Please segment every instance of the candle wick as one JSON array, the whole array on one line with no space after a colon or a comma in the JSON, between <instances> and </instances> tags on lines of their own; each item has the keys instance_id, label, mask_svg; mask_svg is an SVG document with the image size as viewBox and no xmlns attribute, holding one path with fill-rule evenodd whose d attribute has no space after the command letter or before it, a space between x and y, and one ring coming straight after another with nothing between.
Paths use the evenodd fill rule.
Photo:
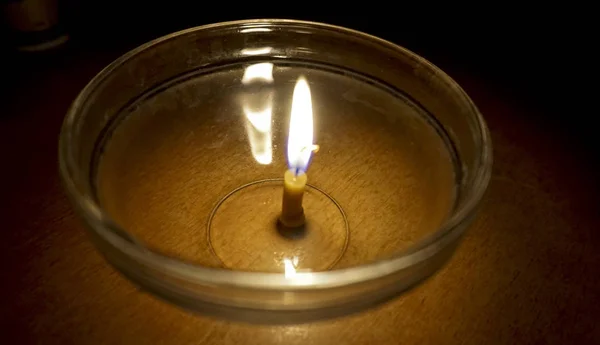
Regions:
<instances>
[{"instance_id":1,"label":"candle wick","mask_svg":"<svg viewBox=\"0 0 600 345\"><path fill-rule=\"evenodd\" d=\"M315 153L319 151L320 148L319 145L311 145L309 146L305 146L301 148L301 152L306 152L304 151L309 150Z\"/></svg>"}]
</instances>

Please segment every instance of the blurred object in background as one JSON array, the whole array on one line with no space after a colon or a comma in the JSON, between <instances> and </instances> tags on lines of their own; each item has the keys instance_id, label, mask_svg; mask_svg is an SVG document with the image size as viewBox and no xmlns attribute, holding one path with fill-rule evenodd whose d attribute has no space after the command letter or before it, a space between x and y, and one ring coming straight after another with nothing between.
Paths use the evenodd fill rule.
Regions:
<instances>
[{"instance_id":1,"label":"blurred object in background","mask_svg":"<svg viewBox=\"0 0 600 345\"><path fill-rule=\"evenodd\" d=\"M25 52L37 52L50 50L61 46L68 41L69 37L66 33L60 21L59 7L58 0L1 0L2 4L3 23L8 37L7 43L10 47L2 47Z\"/></svg>"}]
</instances>

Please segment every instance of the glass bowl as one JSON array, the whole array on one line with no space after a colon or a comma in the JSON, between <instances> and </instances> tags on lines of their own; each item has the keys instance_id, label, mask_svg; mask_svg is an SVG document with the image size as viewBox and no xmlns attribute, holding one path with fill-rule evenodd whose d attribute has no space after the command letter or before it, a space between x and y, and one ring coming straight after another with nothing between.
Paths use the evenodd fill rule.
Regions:
<instances>
[{"instance_id":1,"label":"glass bowl","mask_svg":"<svg viewBox=\"0 0 600 345\"><path fill-rule=\"evenodd\" d=\"M390 299L434 273L449 259L478 206L489 181L492 161L490 137L484 121L469 97L450 77L424 59L403 48L365 33L319 23L271 19L230 22L194 28L162 37L125 54L100 72L81 92L67 114L60 137L60 174L72 203L89 228L94 243L110 263L139 286L181 307L224 318L256 322L291 323L308 321L352 313ZM294 165L286 160L288 141L291 113L296 104L303 104L304 124L311 115L313 143L319 145L305 170L308 183L303 194L304 226L295 228L280 225L284 172ZM300 80L304 83L303 101L293 101Z\"/></svg>"}]
</instances>

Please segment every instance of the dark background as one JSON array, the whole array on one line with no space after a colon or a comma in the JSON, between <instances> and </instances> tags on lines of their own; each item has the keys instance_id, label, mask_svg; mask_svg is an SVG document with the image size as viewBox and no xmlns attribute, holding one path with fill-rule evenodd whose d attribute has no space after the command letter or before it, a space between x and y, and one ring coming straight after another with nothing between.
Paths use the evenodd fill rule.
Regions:
<instances>
[{"instance_id":1,"label":"dark background","mask_svg":"<svg viewBox=\"0 0 600 345\"><path fill-rule=\"evenodd\" d=\"M537 6L503 2L490 2L475 4L454 3L441 5L430 3L414 3L371 1L351 3L301 2L229 2L173 1L145 2L89 1L67 0L60 3L61 26L72 36L69 45L71 50L103 51L110 50L120 54L138 45L171 32L195 26L222 21L255 18L285 18L318 21L354 28L397 43L422 55L452 75L453 72L480 76L487 84L517 102L537 110L529 116L538 115L542 125L557 125L568 129L576 140L587 140L581 133L593 134L589 126L581 123L589 119L591 110L584 105L592 95L588 87L593 69L588 63L591 59L589 54L593 49L591 10L571 4ZM3 64L4 95L10 94L11 84L30 80L32 68L28 57L8 53L10 63ZM38 65L40 58L35 57L33 63Z\"/></svg>"}]
</instances>

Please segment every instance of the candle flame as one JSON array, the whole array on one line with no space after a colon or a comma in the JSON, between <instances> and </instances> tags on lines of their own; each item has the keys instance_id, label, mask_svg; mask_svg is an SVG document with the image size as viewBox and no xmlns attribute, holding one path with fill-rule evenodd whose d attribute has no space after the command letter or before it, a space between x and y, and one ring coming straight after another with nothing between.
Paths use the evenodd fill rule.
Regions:
<instances>
[{"instance_id":1,"label":"candle flame","mask_svg":"<svg viewBox=\"0 0 600 345\"><path fill-rule=\"evenodd\" d=\"M313 143L313 115L311 95L310 89L307 81L304 77L300 77L297 81L294 90L291 111L290 123L288 140L287 155L289 168L298 174L307 170L312 153L316 147Z\"/></svg>"}]
</instances>

